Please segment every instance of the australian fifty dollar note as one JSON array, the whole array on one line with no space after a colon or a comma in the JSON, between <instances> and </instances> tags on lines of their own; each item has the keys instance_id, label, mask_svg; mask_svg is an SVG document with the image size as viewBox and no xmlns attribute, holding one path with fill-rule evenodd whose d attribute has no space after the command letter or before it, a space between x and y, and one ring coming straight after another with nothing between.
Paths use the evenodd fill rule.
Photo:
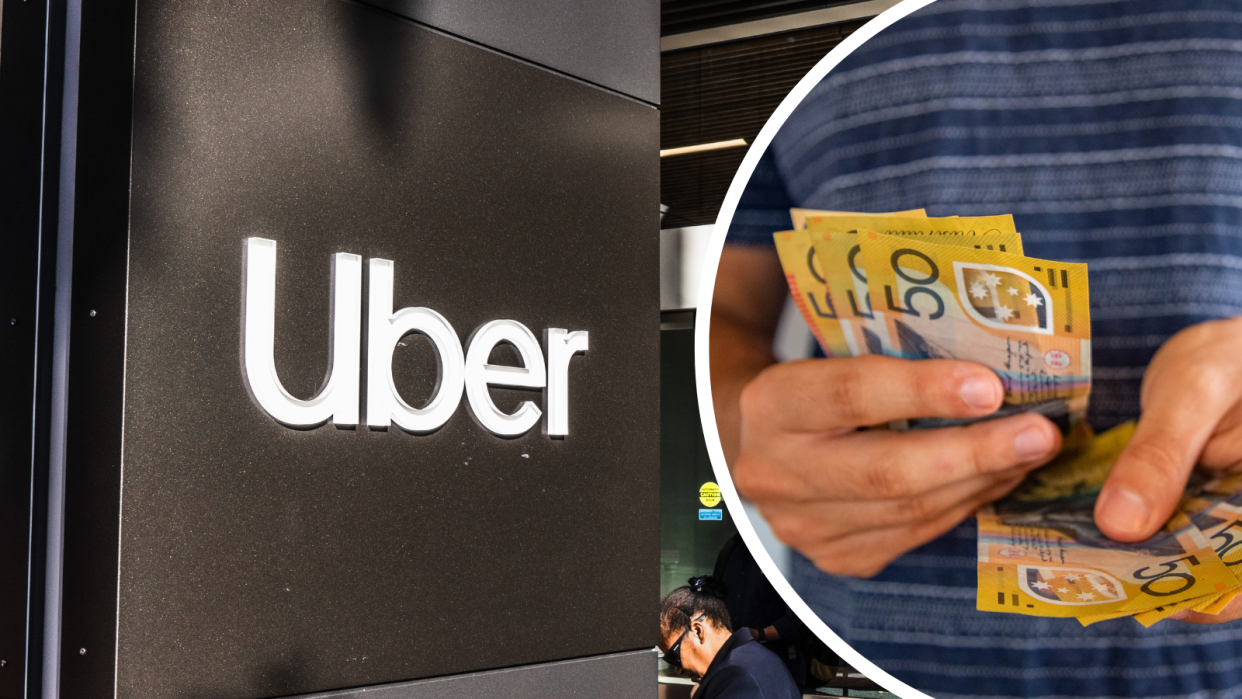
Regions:
<instances>
[{"instance_id":1,"label":"australian fifty dollar note","mask_svg":"<svg viewBox=\"0 0 1242 699\"><path fill-rule=\"evenodd\" d=\"M1052 463L1034 472L1010 495L978 512L978 573L977 606L979 610L1056 617L1077 617L1085 624L1132 614L1147 626L1184 608L1206 609L1242 586L1210 541L1183 509L1178 511L1155 536L1136 544L1122 544L1107 538L1094 524L1094 503L1119 453L1133 433L1134 423L1126 423L1058 456Z\"/></svg>"},{"instance_id":2,"label":"australian fifty dollar note","mask_svg":"<svg viewBox=\"0 0 1242 699\"><path fill-rule=\"evenodd\" d=\"M949 245L1022 252L1021 237L1013 228L1010 216L931 218L912 216L910 211L891 215L855 214L806 216L813 256L818 268L814 273L815 289L819 293L816 304L807 303L808 321L819 325L830 344L824 348L835 356L853 356L882 353L885 348L882 316L876 316L870 305L865 274L860 265L858 238L859 231L881 230L893 235L936 241ZM781 234L777 234L778 252L781 246Z\"/></svg>"},{"instance_id":3,"label":"australian fifty dollar note","mask_svg":"<svg viewBox=\"0 0 1242 699\"><path fill-rule=\"evenodd\" d=\"M859 234L874 232L904 238L915 238L953 246L989 248L1022 254L1021 238L1014 228L1012 216L927 218L915 219L852 215L835 217L809 216L807 223L817 255L822 263L827 292L834 302L845 339L850 345L852 355L890 353L882 314L877 316L868 292L868 282L860 256Z\"/></svg>"},{"instance_id":4,"label":"australian fifty dollar note","mask_svg":"<svg viewBox=\"0 0 1242 699\"><path fill-rule=\"evenodd\" d=\"M847 357L852 355L845 331L839 321L833 298L828 292L822 266L812 244L810 233L803 229L808 216L863 216L920 218L926 215L922 209L900 212L876 214L861 214L803 209L791 209L791 216L795 225L794 230L774 233L775 245L793 301L827 357Z\"/></svg>"},{"instance_id":5,"label":"australian fifty dollar note","mask_svg":"<svg viewBox=\"0 0 1242 699\"><path fill-rule=\"evenodd\" d=\"M1210 615L1219 614L1242 590L1242 527L1242 474L1233 474L1214 479L1207 478L1195 472L1178 506L1179 512L1188 517L1209 543L1220 560L1239 581L1239 587L1222 592L1162 605L1150 611L1135 615L1136 620L1148 627L1185 609ZM1079 617L1085 626L1109 617Z\"/></svg>"},{"instance_id":6,"label":"australian fifty dollar note","mask_svg":"<svg viewBox=\"0 0 1242 699\"><path fill-rule=\"evenodd\" d=\"M1037 411L1058 422L1066 433L1084 417L1091 386L1091 335L1086 264L1047 261L994 250L936 244L915 238L891 236L869 232L859 237L871 308L882 324L876 327L885 334L882 343L885 354L912 359L945 358L977 362L996 371L1006 389L1001 413ZM912 420L912 428L955 424L955 420Z\"/></svg>"}]
</instances>

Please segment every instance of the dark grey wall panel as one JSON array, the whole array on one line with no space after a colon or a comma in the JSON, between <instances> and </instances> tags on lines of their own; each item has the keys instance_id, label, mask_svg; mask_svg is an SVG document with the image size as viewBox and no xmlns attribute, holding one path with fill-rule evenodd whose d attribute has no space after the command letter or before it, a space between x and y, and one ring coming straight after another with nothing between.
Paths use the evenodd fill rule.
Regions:
<instances>
[{"instance_id":1,"label":"dark grey wall panel","mask_svg":"<svg viewBox=\"0 0 1242 699\"><path fill-rule=\"evenodd\" d=\"M122 466L127 282L133 64L134 0L83 4L79 82L72 282L65 419L64 528L62 571L61 697L109 697L114 680L120 475Z\"/></svg>"},{"instance_id":2,"label":"dark grey wall panel","mask_svg":"<svg viewBox=\"0 0 1242 699\"><path fill-rule=\"evenodd\" d=\"M659 70L660 6L658 0L525 0L518 2L503 0L363 0L402 15L483 44L655 104L660 101Z\"/></svg>"},{"instance_id":3,"label":"dark grey wall panel","mask_svg":"<svg viewBox=\"0 0 1242 699\"><path fill-rule=\"evenodd\" d=\"M645 648L655 644L658 583L658 120L655 109L418 26L375 8L331 0L179 3L166 0L138 4L136 33L114 26L135 11L121 3L83 16L83 123L80 141L68 448L62 696L138 697L265 697L369 685ZM510 317L532 327L590 331L591 350L570 364L570 435L555 441L535 430L517 439L498 439L476 425L463 406L444 428L428 436L362 428L293 430L276 423L251 399L242 375L240 336L244 239L257 235L278 241L276 363L283 385L301 398L314 394L327 371L331 254L343 251L395 261L396 307L427 306L446 316L463 339L484 321ZM398 350L395 367L405 395L427 394L434 383L435 362L417 338ZM118 67L131 59L133 99ZM530 394L494 391L507 406Z\"/></svg>"},{"instance_id":4,"label":"dark grey wall panel","mask_svg":"<svg viewBox=\"0 0 1242 699\"><path fill-rule=\"evenodd\" d=\"M301 697L297 699L459 699L463 697L474 699L652 699L657 695L656 676L656 654L654 649L478 673L473 673L435 679L339 691Z\"/></svg>"}]
</instances>

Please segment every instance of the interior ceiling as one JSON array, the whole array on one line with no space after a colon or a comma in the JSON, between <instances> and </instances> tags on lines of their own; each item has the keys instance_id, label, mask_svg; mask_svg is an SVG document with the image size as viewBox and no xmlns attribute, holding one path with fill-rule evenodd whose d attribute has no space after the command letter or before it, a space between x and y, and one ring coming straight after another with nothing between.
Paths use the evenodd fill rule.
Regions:
<instances>
[{"instance_id":1,"label":"interior ceiling","mask_svg":"<svg viewBox=\"0 0 1242 699\"><path fill-rule=\"evenodd\" d=\"M750 144L784 97L827 52L864 23L865 19L665 53L661 57L661 149L665 149L742 138ZM747 149L732 149L661 158L661 202L670 207L661 224L665 229L713 223L729 185ZM747 4L717 0L664 0L665 13L672 5L725 6ZM770 6L795 4L770 2Z\"/></svg>"},{"instance_id":2,"label":"interior ceiling","mask_svg":"<svg viewBox=\"0 0 1242 699\"><path fill-rule=\"evenodd\" d=\"M661 0L661 35L665 36L815 10L852 3L857 0Z\"/></svg>"}]
</instances>

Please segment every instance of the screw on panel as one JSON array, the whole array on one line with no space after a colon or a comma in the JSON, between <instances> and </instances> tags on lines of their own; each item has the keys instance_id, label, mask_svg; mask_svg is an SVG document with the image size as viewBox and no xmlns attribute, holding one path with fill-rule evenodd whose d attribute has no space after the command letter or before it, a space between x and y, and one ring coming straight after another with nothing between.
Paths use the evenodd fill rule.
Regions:
<instances>
[{"instance_id":1,"label":"screw on panel","mask_svg":"<svg viewBox=\"0 0 1242 699\"><path fill-rule=\"evenodd\" d=\"M79 650L79 654L81 655L85 655L87 651L86 650L85 648L80 648Z\"/></svg>"},{"instance_id":2,"label":"screw on panel","mask_svg":"<svg viewBox=\"0 0 1242 699\"><path fill-rule=\"evenodd\" d=\"M7 660L0 659L0 667L3 667L7 665Z\"/></svg>"},{"instance_id":3,"label":"screw on panel","mask_svg":"<svg viewBox=\"0 0 1242 699\"><path fill-rule=\"evenodd\" d=\"M89 314L91 318L96 316L96 312L95 310L91 310Z\"/></svg>"},{"instance_id":4,"label":"screw on panel","mask_svg":"<svg viewBox=\"0 0 1242 699\"><path fill-rule=\"evenodd\" d=\"M12 325L16 325L17 321L16 318L11 318L10 323Z\"/></svg>"}]
</instances>

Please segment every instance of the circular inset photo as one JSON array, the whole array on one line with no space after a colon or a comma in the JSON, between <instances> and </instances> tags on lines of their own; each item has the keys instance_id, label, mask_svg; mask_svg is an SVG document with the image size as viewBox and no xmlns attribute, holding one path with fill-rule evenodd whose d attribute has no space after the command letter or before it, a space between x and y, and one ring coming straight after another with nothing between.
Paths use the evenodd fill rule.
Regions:
<instances>
[{"instance_id":1,"label":"circular inset photo","mask_svg":"<svg viewBox=\"0 0 1242 699\"><path fill-rule=\"evenodd\" d=\"M797 85L753 141L729 189L706 250L695 336L697 392L715 483L756 563L799 619L849 665L902 697L1242 697L1242 576L1242 442L1242 315L1242 6L1221 0L1174 3L1140 0L905 0L847 36Z\"/></svg>"}]
</instances>

